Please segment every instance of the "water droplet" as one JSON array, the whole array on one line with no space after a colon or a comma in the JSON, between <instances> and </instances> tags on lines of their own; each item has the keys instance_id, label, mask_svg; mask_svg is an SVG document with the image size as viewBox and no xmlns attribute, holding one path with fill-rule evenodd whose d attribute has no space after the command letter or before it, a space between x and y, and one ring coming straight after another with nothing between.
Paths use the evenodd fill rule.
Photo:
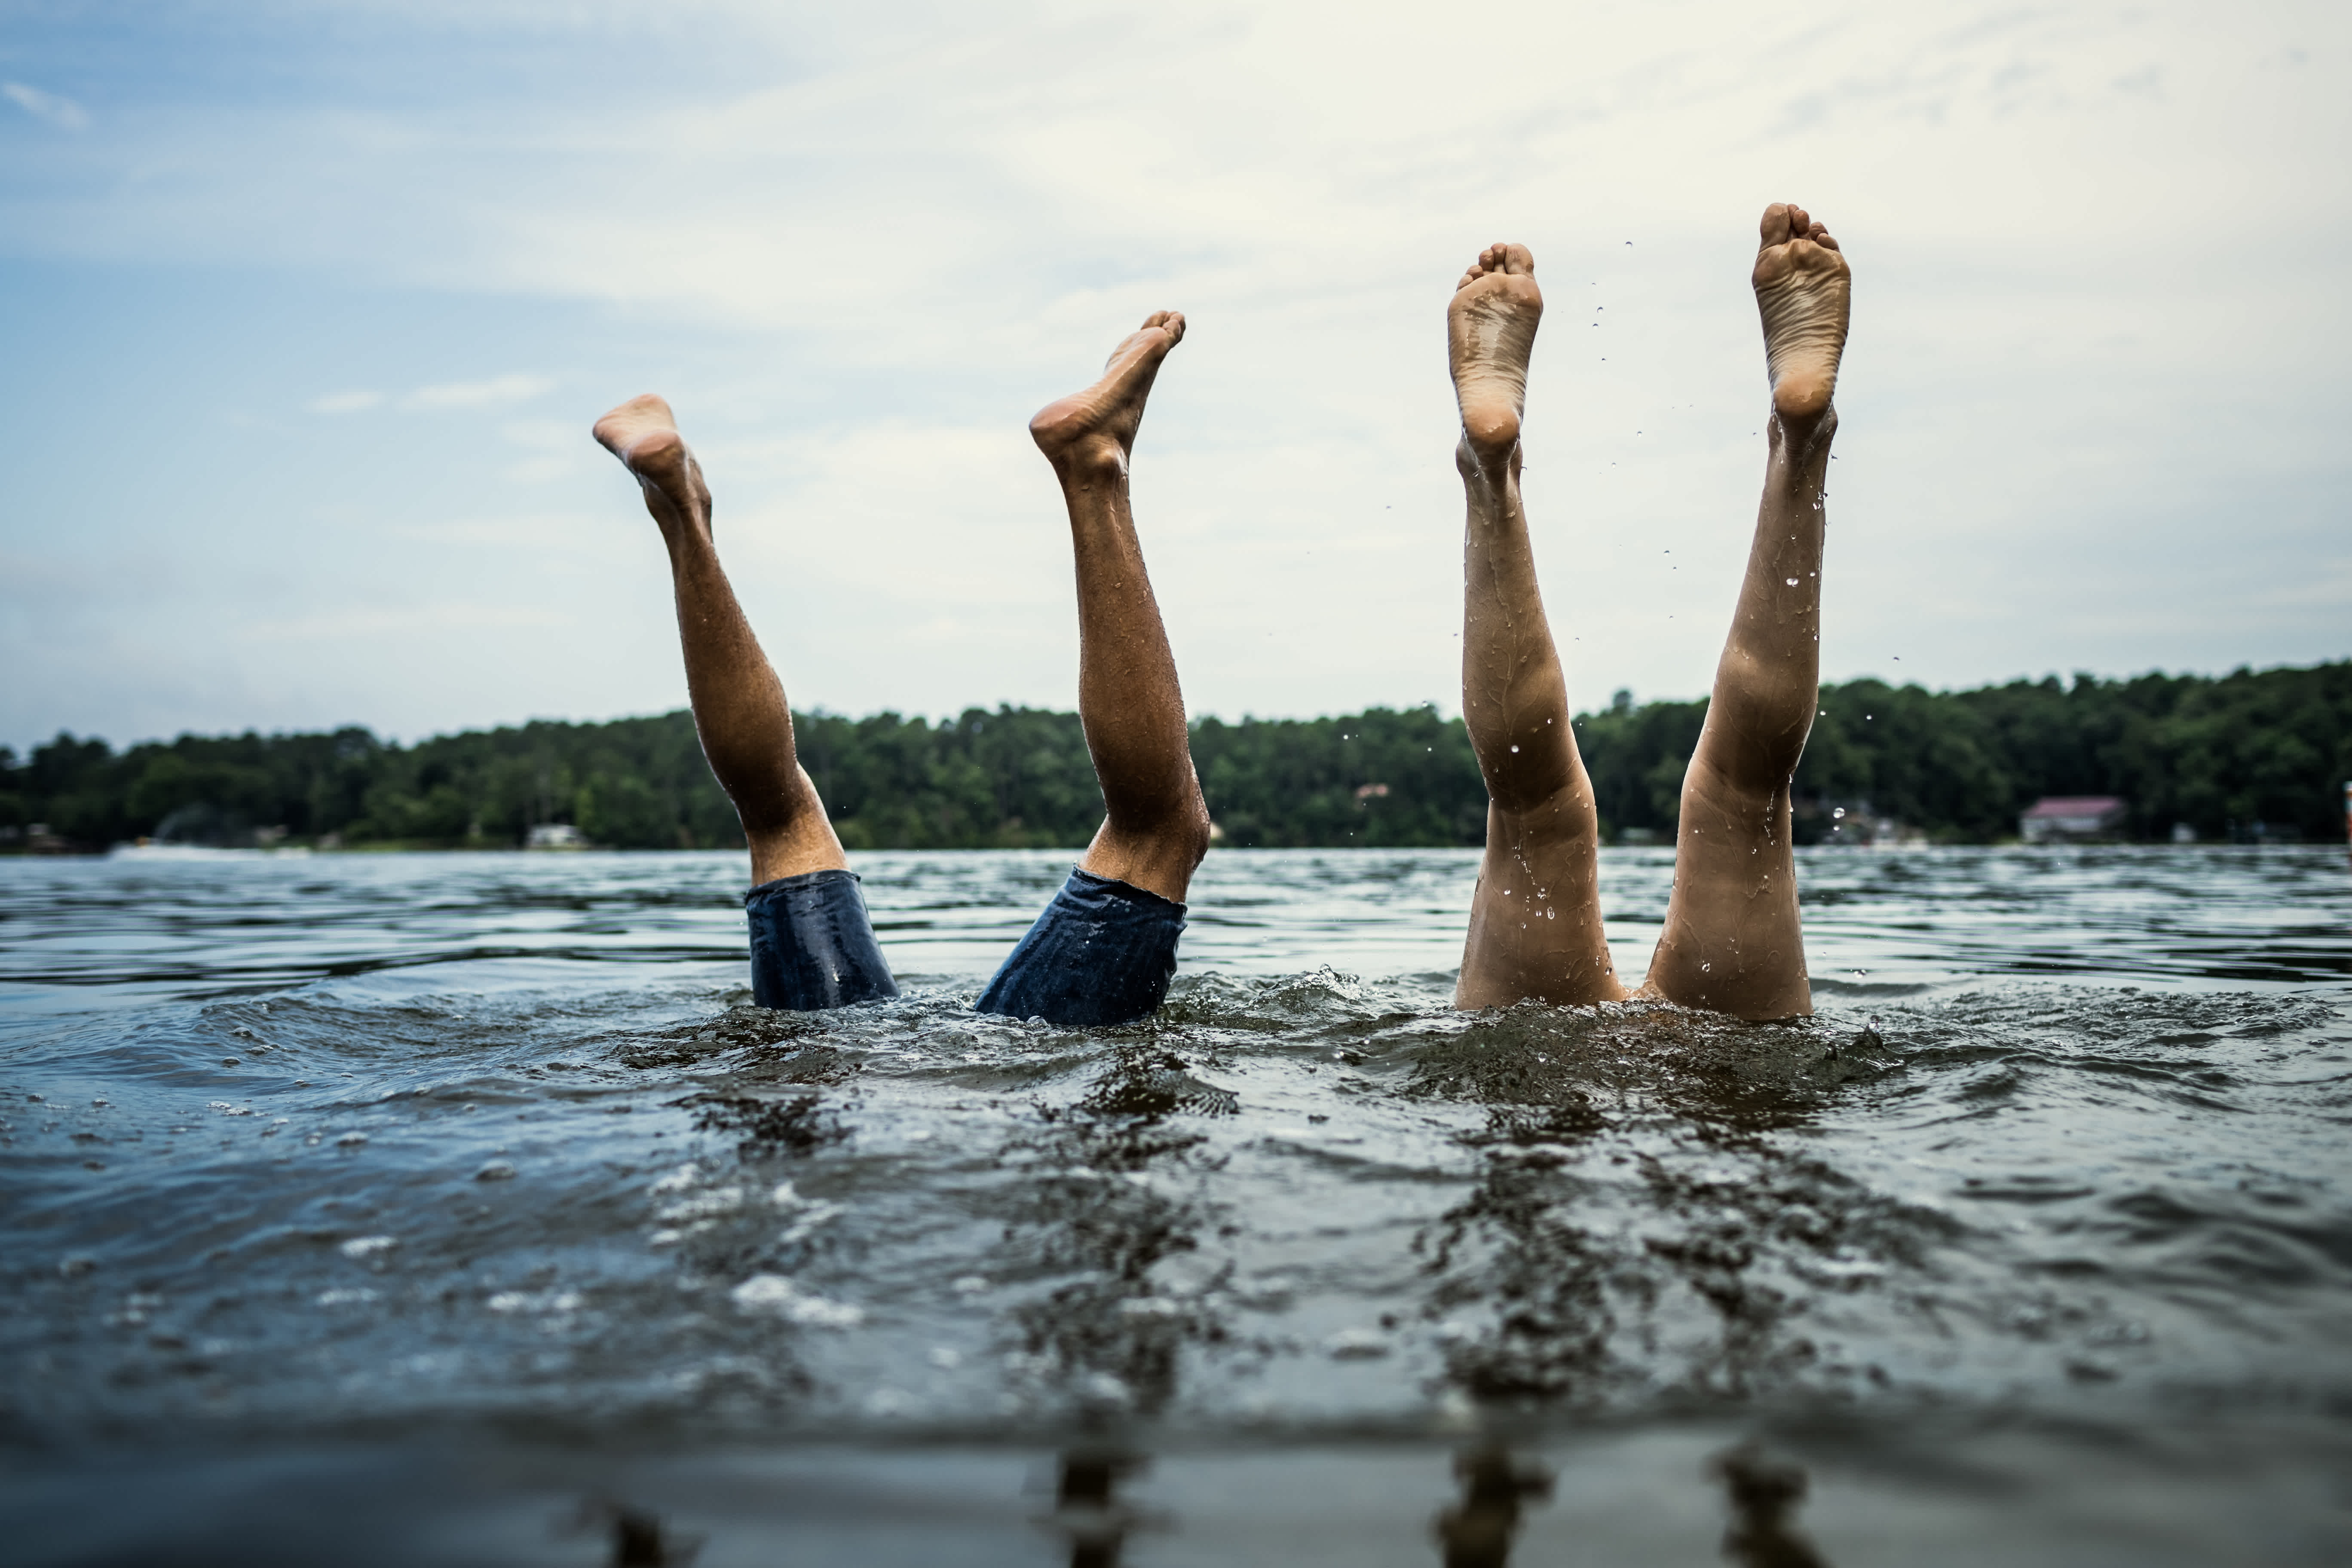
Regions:
<instances>
[{"instance_id":1,"label":"water droplet","mask_svg":"<svg viewBox=\"0 0 2352 1568\"><path fill-rule=\"evenodd\" d=\"M1521 750L1520 746L1515 743L1511 745L1509 749L1512 753L1517 753Z\"/></svg>"},{"instance_id":2,"label":"water droplet","mask_svg":"<svg viewBox=\"0 0 2352 1568\"><path fill-rule=\"evenodd\" d=\"M1711 963L1702 963L1701 967L1703 973L1706 973L1711 971Z\"/></svg>"},{"instance_id":3,"label":"water droplet","mask_svg":"<svg viewBox=\"0 0 2352 1568\"><path fill-rule=\"evenodd\" d=\"M1549 909L1549 907L1545 912L1545 916L1548 920L1556 918L1557 912L1556 909Z\"/></svg>"},{"instance_id":4,"label":"water droplet","mask_svg":"<svg viewBox=\"0 0 2352 1568\"><path fill-rule=\"evenodd\" d=\"M1799 585L1800 579L1794 577L1785 578L1785 585L1791 587Z\"/></svg>"}]
</instances>

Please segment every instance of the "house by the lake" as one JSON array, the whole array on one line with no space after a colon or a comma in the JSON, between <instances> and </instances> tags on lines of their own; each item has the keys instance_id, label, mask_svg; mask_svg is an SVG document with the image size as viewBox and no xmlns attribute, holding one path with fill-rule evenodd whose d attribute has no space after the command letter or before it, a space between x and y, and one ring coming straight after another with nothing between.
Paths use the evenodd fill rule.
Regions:
<instances>
[{"instance_id":1,"label":"house by the lake","mask_svg":"<svg viewBox=\"0 0 2352 1568\"><path fill-rule=\"evenodd\" d=\"M2126 800L2109 796L2042 797L2020 816L2019 836L2028 844L2074 841L2118 837L2127 814Z\"/></svg>"}]
</instances>

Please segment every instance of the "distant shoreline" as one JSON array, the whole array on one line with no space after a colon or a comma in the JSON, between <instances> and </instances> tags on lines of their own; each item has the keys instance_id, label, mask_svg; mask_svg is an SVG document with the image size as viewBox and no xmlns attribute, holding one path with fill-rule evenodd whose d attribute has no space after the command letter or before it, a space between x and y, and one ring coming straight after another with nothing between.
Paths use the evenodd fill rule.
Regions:
<instances>
[{"instance_id":1,"label":"distant shoreline","mask_svg":"<svg viewBox=\"0 0 2352 1568\"><path fill-rule=\"evenodd\" d=\"M1824 686L1792 794L1792 835L1800 845L1843 837L1990 844L2018 836L2020 815L2044 796L2110 797L2121 806L2107 836L2126 841L2343 842L2346 782L2352 779L2352 660L2229 675L2028 680L1948 693L1868 679ZM104 742L62 734L23 757L0 748L0 853L94 851L140 840L218 847L304 845L324 850L515 848L536 829L614 848L740 848L740 829L703 761L690 714L680 712L587 724L541 721L395 745L358 728L311 733L183 738L115 751ZM1002 706L946 719L796 714L798 749L848 849L1076 848L1090 839L1103 810L1076 713ZM1487 796L1461 721L1427 706L1302 720L1195 721L1192 756L1223 843L1236 847L1428 847L1483 843ZM1625 694L1572 721L1608 844L1672 843L1683 771L1706 717L1705 700L1639 703Z\"/></svg>"}]
</instances>

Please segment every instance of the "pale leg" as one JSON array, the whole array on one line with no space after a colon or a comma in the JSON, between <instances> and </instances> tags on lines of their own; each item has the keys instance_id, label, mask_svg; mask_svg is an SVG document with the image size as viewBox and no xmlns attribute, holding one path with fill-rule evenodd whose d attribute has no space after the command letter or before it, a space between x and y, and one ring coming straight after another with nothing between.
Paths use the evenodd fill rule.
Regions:
<instances>
[{"instance_id":1,"label":"pale leg","mask_svg":"<svg viewBox=\"0 0 2352 1568\"><path fill-rule=\"evenodd\" d=\"M1542 604L1518 480L1525 374L1542 306L1529 253L1520 246L1490 246L1464 278L1449 309L1449 342L1464 431L1456 454L1467 500L1463 644L1463 702L1466 726L1490 796L1486 851L1474 900L1455 1000L1460 1007L1504 1005L1525 999L1576 1005L1623 996L1604 942L1597 887L1598 821L1592 794L1573 735L1561 668Z\"/></svg>"},{"instance_id":2,"label":"pale leg","mask_svg":"<svg viewBox=\"0 0 2352 1568\"><path fill-rule=\"evenodd\" d=\"M1847 329L1851 273L1833 239L1800 208L1777 204L1766 212L1754 280L1764 321L1773 392L1766 480L1750 555L1704 727L1682 789L1674 889L1644 990L1675 1002L1759 1019L1811 1012L1790 845L1790 784L1817 707L1824 480L1837 419L1831 399Z\"/></svg>"}]
</instances>

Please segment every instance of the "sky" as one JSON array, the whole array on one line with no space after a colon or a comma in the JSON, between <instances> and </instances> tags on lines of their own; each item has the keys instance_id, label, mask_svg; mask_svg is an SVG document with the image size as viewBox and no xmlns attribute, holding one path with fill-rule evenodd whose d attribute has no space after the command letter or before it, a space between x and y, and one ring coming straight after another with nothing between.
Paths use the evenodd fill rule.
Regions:
<instances>
[{"instance_id":1,"label":"sky","mask_svg":"<svg viewBox=\"0 0 2352 1568\"><path fill-rule=\"evenodd\" d=\"M400 739L477 725L656 712L685 703L663 552L630 480L586 434L598 413L639 391L667 395L706 465L722 556L796 707L939 715L1003 702L1074 706L1076 647L1066 521L1027 416L1093 378L1108 349L1153 309L1184 310L1191 330L1161 374L1133 463L1134 506L1192 710L1234 718L1458 701L1461 508L1442 314L1455 279L1485 243L1528 244L1548 302L1530 380L1525 487L1549 607L1578 706L1706 690L1755 519L1768 393L1748 272L1762 205L1797 200L1831 225L1856 271L1825 573L1822 673L1953 687L2053 674L2225 669L2352 656L2352 331L2344 255L2352 239L2352 10L2338 5L941 5L388 2L0 5L0 418L15 454L0 484L0 743L362 724Z\"/></svg>"}]
</instances>

